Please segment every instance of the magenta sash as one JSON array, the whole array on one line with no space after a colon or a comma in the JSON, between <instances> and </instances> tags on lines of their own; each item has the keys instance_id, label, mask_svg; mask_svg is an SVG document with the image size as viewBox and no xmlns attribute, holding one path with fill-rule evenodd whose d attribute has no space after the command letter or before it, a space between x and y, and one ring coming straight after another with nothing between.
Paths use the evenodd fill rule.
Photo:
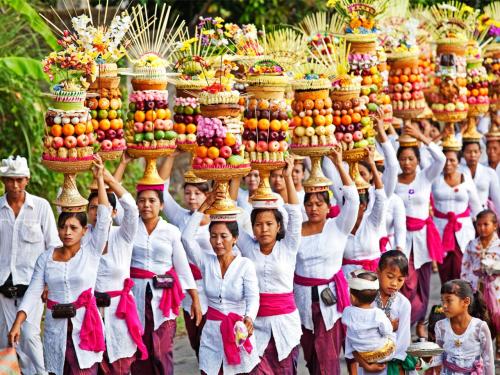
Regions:
<instances>
[{"instance_id":1,"label":"magenta sash","mask_svg":"<svg viewBox=\"0 0 500 375\"><path fill-rule=\"evenodd\" d=\"M327 213L327 218L336 218L340 213L340 207L337 205L333 205L335 206L331 206L328 215Z\"/></svg>"},{"instance_id":2,"label":"magenta sash","mask_svg":"<svg viewBox=\"0 0 500 375\"><path fill-rule=\"evenodd\" d=\"M349 259L343 258L343 265L355 265L363 267L361 268L367 271L376 272L378 267L379 259L379 258L374 259L370 260L359 260Z\"/></svg>"},{"instance_id":3,"label":"magenta sash","mask_svg":"<svg viewBox=\"0 0 500 375\"><path fill-rule=\"evenodd\" d=\"M482 375L484 366L482 361L481 359L477 360L475 360L471 368L464 368L457 365L453 363L448 362L445 358L443 361L443 366L446 368L450 369L451 371L469 375Z\"/></svg>"},{"instance_id":4,"label":"magenta sash","mask_svg":"<svg viewBox=\"0 0 500 375\"><path fill-rule=\"evenodd\" d=\"M85 308L85 312L80 331L80 340L79 347L83 350L97 352L101 352L105 351L105 343L101 317L96 304L96 300L90 288L81 293L77 299L77 300L72 303L76 309ZM47 308L51 309L56 305L60 303L49 299L47 301Z\"/></svg>"},{"instance_id":5,"label":"magenta sash","mask_svg":"<svg viewBox=\"0 0 500 375\"><path fill-rule=\"evenodd\" d=\"M468 217L470 216L470 208L468 208L462 213L457 215L453 212L444 213L439 211L435 207L433 208L434 216L441 219L447 219L448 221L444 229L443 234L442 243L445 251L450 251L455 249L455 238L454 233L460 231L462 227L462 225L458 219Z\"/></svg>"},{"instance_id":6,"label":"magenta sash","mask_svg":"<svg viewBox=\"0 0 500 375\"><path fill-rule=\"evenodd\" d=\"M226 315L219 311L209 306L207 311L206 320L221 321L220 329L222 337L224 351L228 365L239 365L241 362L240 352L236 342L234 328L236 321L243 321L243 317L235 313L230 312L230 313ZM252 353L253 347L248 337L243 346L247 353Z\"/></svg>"},{"instance_id":7,"label":"magenta sash","mask_svg":"<svg viewBox=\"0 0 500 375\"><path fill-rule=\"evenodd\" d=\"M337 298L337 311L341 313L343 312L344 308L350 305L349 292L347 281L343 272L340 269L332 278L328 279L324 279L312 278L301 276L295 273L294 278L294 283L303 286L309 286L307 287L326 285L331 282L335 283L336 294Z\"/></svg>"},{"instance_id":8,"label":"magenta sash","mask_svg":"<svg viewBox=\"0 0 500 375\"><path fill-rule=\"evenodd\" d=\"M412 217L406 216L406 226L408 231L419 231L425 227L427 228L426 235L426 242L428 249L429 255L431 259L439 263L443 263L443 258L444 252L439 233L433 221L431 216L424 220Z\"/></svg>"},{"instance_id":9,"label":"magenta sash","mask_svg":"<svg viewBox=\"0 0 500 375\"><path fill-rule=\"evenodd\" d=\"M115 314L119 319L125 320L130 334L139 351L141 352L141 360L146 360L148 357L147 349L142 339L143 331L138 315L136 304L134 299L130 292L134 284L133 280L129 278L124 280L124 288L121 290L105 292L112 298L120 296L120 299Z\"/></svg>"},{"instance_id":10,"label":"magenta sash","mask_svg":"<svg viewBox=\"0 0 500 375\"><path fill-rule=\"evenodd\" d=\"M170 313L170 310L177 315L179 314L179 309L181 302L185 295L184 295L177 273L173 267L164 274L172 276L174 280L174 284L172 288L167 288L163 289L163 291L159 306L160 309L165 317L169 317ZM156 274L150 271L141 269L134 267L130 267L130 274L132 278L143 279L152 279Z\"/></svg>"},{"instance_id":11,"label":"magenta sash","mask_svg":"<svg viewBox=\"0 0 500 375\"><path fill-rule=\"evenodd\" d=\"M260 317L264 317L280 315L288 314L294 312L296 309L295 301L293 291L288 293L260 293L260 305L257 316Z\"/></svg>"},{"instance_id":12,"label":"magenta sash","mask_svg":"<svg viewBox=\"0 0 500 375\"><path fill-rule=\"evenodd\" d=\"M481 277L484 284L484 291L483 291L485 303L487 307L493 324L497 331L500 332L500 300L496 296L496 287L494 281L497 275L485 275Z\"/></svg>"},{"instance_id":13,"label":"magenta sash","mask_svg":"<svg viewBox=\"0 0 500 375\"><path fill-rule=\"evenodd\" d=\"M390 240L389 236L384 236L379 239L379 244L380 252L383 253L387 250L387 246L390 242Z\"/></svg>"},{"instance_id":14,"label":"magenta sash","mask_svg":"<svg viewBox=\"0 0 500 375\"><path fill-rule=\"evenodd\" d=\"M201 280L202 280L202 274L200 269L195 265L191 263L189 263L190 268L193 276L196 281Z\"/></svg>"}]
</instances>

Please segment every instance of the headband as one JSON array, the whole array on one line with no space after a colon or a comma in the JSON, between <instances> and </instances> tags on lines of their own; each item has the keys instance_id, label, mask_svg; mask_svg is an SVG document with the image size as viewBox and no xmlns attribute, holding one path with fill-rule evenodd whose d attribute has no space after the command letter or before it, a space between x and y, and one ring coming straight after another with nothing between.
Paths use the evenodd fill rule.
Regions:
<instances>
[{"instance_id":1,"label":"headband","mask_svg":"<svg viewBox=\"0 0 500 375\"><path fill-rule=\"evenodd\" d=\"M357 277L354 276L348 280L348 284L350 289L361 291L366 290L378 290L379 288L379 283L378 279L373 281L368 280Z\"/></svg>"},{"instance_id":2,"label":"headband","mask_svg":"<svg viewBox=\"0 0 500 375\"><path fill-rule=\"evenodd\" d=\"M152 185L138 184L136 187L136 191L139 192L141 192L147 190L152 190L164 192L164 185L162 184L156 185Z\"/></svg>"}]
</instances>

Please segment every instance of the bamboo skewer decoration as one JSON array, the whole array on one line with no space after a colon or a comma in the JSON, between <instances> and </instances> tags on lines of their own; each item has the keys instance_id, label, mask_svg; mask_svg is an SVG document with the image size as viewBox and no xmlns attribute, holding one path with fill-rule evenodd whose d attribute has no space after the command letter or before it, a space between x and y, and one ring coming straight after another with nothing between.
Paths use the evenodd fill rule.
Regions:
<instances>
[{"instance_id":1,"label":"bamboo skewer decoration","mask_svg":"<svg viewBox=\"0 0 500 375\"><path fill-rule=\"evenodd\" d=\"M278 62L286 70L290 70L292 67L305 61L305 57L307 56L307 44L305 36L290 28L286 28L284 29L276 30L265 34L263 41L265 54Z\"/></svg>"}]
</instances>

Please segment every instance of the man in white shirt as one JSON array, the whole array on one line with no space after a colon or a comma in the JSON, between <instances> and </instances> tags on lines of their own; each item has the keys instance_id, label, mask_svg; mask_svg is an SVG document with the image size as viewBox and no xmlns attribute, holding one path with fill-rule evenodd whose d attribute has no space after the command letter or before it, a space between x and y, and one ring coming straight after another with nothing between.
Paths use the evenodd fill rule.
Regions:
<instances>
[{"instance_id":1,"label":"man in white shirt","mask_svg":"<svg viewBox=\"0 0 500 375\"><path fill-rule=\"evenodd\" d=\"M498 177L500 184L500 131L495 133L490 133L486 134L487 143L486 147L488 159L488 164L491 168L495 170Z\"/></svg>"},{"instance_id":2,"label":"man in white shirt","mask_svg":"<svg viewBox=\"0 0 500 375\"><path fill-rule=\"evenodd\" d=\"M50 205L45 199L29 194L25 190L30 178L30 172L25 158L19 156L15 158L11 157L3 160L0 166L0 176L5 188L5 195L0 196L0 348L8 347L7 334L15 319L17 309L30 282L38 256L46 250L61 245L58 234L55 220ZM36 311L31 313L22 329L20 342L16 349L19 358L23 375L46 374L44 363L42 342L40 336L40 326L43 309L41 298Z\"/></svg>"}]
</instances>

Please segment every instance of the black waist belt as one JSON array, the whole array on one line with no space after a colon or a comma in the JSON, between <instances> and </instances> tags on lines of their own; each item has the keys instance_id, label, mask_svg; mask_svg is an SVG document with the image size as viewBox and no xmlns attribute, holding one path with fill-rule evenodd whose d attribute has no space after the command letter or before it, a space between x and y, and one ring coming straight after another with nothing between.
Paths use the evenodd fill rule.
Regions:
<instances>
[{"instance_id":1,"label":"black waist belt","mask_svg":"<svg viewBox=\"0 0 500 375\"><path fill-rule=\"evenodd\" d=\"M12 276L9 276L9 277L5 283L1 286L0 287L0 293L4 295L7 298L15 299L16 298L22 298L28 288L28 285L13 285L12 280Z\"/></svg>"}]
</instances>

